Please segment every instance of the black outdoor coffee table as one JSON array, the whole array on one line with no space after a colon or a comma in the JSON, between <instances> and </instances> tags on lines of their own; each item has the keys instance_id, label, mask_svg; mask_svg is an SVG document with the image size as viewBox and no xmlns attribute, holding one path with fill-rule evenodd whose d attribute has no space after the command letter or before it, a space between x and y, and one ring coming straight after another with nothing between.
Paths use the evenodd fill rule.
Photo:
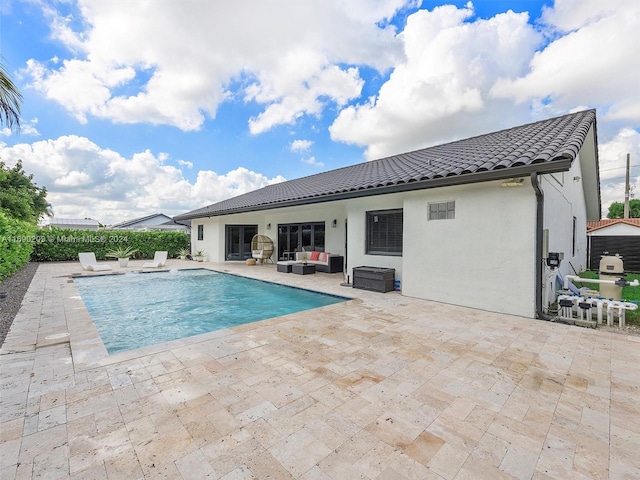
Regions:
<instances>
[{"instance_id":1,"label":"black outdoor coffee table","mask_svg":"<svg viewBox=\"0 0 640 480\"><path fill-rule=\"evenodd\" d=\"M308 264L300 263L296 263L292 265L292 273L301 275L314 274L316 273L315 265L307 263Z\"/></svg>"}]
</instances>

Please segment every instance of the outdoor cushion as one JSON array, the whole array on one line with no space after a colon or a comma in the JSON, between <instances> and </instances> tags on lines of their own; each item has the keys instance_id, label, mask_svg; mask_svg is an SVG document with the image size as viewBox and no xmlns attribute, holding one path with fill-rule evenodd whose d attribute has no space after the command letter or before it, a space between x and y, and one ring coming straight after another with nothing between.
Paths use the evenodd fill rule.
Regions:
<instances>
[{"instance_id":1,"label":"outdoor cushion","mask_svg":"<svg viewBox=\"0 0 640 480\"><path fill-rule=\"evenodd\" d=\"M321 252L319 255L318 259L321 263L322 262L326 263L328 258L329 253L327 252Z\"/></svg>"},{"instance_id":2,"label":"outdoor cushion","mask_svg":"<svg viewBox=\"0 0 640 480\"><path fill-rule=\"evenodd\" d=\"M310 260L313 261L317 261L319 257L320 252L315 251L311 251L313 252L310 252Z\"/></svg>"}]
</instances>

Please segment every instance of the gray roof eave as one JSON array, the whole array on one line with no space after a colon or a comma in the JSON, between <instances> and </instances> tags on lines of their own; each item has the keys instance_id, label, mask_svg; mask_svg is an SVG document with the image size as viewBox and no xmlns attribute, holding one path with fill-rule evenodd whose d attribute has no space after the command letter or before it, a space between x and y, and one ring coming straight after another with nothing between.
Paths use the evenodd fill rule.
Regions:
<instances>
[{"instance_id":1,"label":"gray roof eave","mask_svg":"<svg viewBox=\"0 0 640 480\"><path fill-rule=\"evenodd\" d=\"M321 203L388 194L451 186L464 185L527 176L534 172L541 174L557 173L570 170L573 158L567 157L561 157L547 162L506 168L488 171L470 173L420 181L367 188L339 193L298 198L289 200L248 206L238 208L213 211L197 211L175 216L173 220L182 220L211 217L268 210L289 207Z\"/></svg>"}]
</instances>

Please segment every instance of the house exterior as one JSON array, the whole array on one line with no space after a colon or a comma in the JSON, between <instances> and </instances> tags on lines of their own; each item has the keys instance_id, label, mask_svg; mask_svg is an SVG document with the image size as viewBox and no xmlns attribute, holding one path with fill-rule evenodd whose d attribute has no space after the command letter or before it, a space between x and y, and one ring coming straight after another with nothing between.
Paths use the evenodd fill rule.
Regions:
<instances>
[{"instance_id":1,"label":"house exterior","mask_svg":"<svg viewBox=\"0 0 640 480\"><path fill-rule=\"evenodd\" d=\"M182 231L189 234L189 221L187 221L180 223L175 222L171 217L161 213L157 213L142 217L125 221L111 225L107 228L115 230L134 230L139 231L162 230Z\"/></svg>"},{"instance_id":2,"label":"house exterior","mask_svg":"<svg viewBox=\"0 0 640 480\"><path fill-rule=\"evenodd\" d=\"M51 228L71 229L78 230L99 230L99 223L97 220L89 219L70 219L51 217L47 226Z\"/></svg>"},{"instance_id":3,"label":"house exterior","mask_svg":"<svg viewBox=\"0 0 640 480\"><path fill-rule=\"evenodd\" d=\"M559 252L563 257L559 268L562 275L587 268L586 223L600 218L600 201L595 110L588 110L501 131L363 163L273 185L174 217L177 221L192 220L192 249L205 249L212 263L245 259L252 236L257 233L272 237L279 260L289 250L320 250L345 255L345 276L350 277L355 266L393 267L403 295L515 315L544 318L542 285L547 252Z\"/></svg>"},{"instance_id":4,"label":"house exterior","mask_svg":"<svg viewBox=\"0 0 640 480\"><path fill-rule=\"evenodd\" d=\"M640 272L640 218L630 218L628 219L605 219L593 222L588 222L587 226L589 269L598 270L601 256L607 254L613 255L618 254L622 256L625 272Z\"/></svg>"}]
</instances>

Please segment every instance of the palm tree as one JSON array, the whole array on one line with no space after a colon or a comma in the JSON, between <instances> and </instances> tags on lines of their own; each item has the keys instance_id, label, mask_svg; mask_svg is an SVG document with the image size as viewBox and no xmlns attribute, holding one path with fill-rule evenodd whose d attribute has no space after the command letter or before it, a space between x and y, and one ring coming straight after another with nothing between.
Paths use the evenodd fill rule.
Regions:
<instances>
[{"instance_id":1,"label":"palm tree","mask_svg":"<svg viewBox=\"0 0 640 480\"><path fill-rule=\"evenodd\" d=\"M20 105L23 99L21 94L9 76L9 74L4 65L0 62L0 126L5 125L11 129L15 126L16 133L20 131Z\"/></svg>"}]
</instances>

